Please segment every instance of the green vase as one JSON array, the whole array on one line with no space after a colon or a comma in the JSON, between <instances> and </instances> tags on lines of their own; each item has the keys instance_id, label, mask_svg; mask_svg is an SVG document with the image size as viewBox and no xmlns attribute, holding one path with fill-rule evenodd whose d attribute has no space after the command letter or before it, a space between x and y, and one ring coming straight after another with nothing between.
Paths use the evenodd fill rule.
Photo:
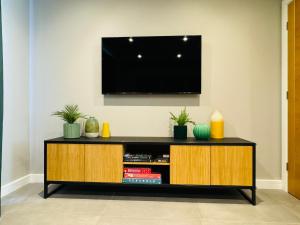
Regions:
<instances>
[{"instance_id":1,"label":"green vase","mask_svg":"<svg viewBox=\"0 0 300 225\"><path fill-rule=\"evenodd\" d=\"M208 140L210 137L210 127L206 124L199 124L195 125L193 129L193 133L196 139L199 140Z\"/></svg>"},{"instance_id":2,"label":"green vase","mask_svg":"<svg viewBox=\"0 0 300 225\"><path fill-rule=\"evenodd\" d=\"M64 134L64 138L80 138L80 124L78 123L68 124L70 123L65 123L63 126Z\"/></svg>"},{"instance_id":3,"label":"green vase","mask_svg":"<svg viewBox=\"0 0 300 225\"><path fill-rule=\"evenodd\" d=\"M176 125L178 126L174 126L174 139L179 139L183 140L187 139L187 126L180 126Z\"/></svg>"},{"instance_id":4,"label":"green vase","mask_svg":"<svg viewBox=\"0 0 300 225\"><path fill-rule=\"evenodd\" d=\"M85 126L85 133L86 137L93 138L98 137L99 135L99 124L97 119L93 117L91 117L86 121Z\"/></svg>"}]
</instances>

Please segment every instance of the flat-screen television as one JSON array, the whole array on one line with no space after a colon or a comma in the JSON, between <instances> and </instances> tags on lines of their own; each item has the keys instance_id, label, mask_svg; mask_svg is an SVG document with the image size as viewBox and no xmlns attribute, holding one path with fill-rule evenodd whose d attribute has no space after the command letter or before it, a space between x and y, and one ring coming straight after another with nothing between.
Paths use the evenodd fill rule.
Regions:
<instances>
[{"instance_id":1,"label":"flat-screen television","mask_svg":"<svg viewBox=\"0 0 300 225\"><path fill-rule=\"evenodd\" d=\"M102 93L105 94L201 94L201 35L188 35L186 36L158 36L136 37L106 37L102 38Z\"/></svg>"}]
</instances>

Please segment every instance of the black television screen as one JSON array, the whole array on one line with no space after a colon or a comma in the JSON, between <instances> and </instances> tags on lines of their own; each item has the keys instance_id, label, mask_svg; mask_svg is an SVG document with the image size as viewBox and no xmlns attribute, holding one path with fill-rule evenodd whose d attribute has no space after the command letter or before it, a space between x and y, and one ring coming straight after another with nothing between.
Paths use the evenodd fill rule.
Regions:
<instances>
[{"instance_id":1,"label":"black television screen","mask_svg":"<svg viewBox=\"0 0 300 225\"><path fill-rule=\"evenodd\" d=\"M201 94L201 35L192 35L190 36L162 36L140 37L108 37L102 38L102 94L174 94Z\"/></svg>"}]
</instances>

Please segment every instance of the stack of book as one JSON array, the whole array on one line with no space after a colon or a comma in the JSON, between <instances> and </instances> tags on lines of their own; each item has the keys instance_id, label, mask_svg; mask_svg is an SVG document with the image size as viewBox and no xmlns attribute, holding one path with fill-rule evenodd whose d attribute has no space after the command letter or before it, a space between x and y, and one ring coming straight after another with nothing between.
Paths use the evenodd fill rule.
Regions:
<instances>
[{"instance_id":1,"label":"stack of book","mask_svg":"<svg viewBox=\"0 0 300 225\"><path fill-rule=\"evenodd\" d=\"M134 184L161 184L161 174L159 173L152 173L151 168L124 168L124 172L123 183Z\"/></svg>"}]
</instances>

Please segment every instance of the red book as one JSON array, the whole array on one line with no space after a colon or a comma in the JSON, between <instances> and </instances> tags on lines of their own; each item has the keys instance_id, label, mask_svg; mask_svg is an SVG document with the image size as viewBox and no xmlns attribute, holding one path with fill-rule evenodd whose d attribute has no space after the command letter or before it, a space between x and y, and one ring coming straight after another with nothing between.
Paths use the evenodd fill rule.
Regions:
<instances>
[{"instance_id":1,"label":"red book","mask_svg":"<svg viewBox=\"0 0 300 225\"><path fill-rule=\"evenodd\" d=\"M151 168L124 168L124 173L133 173L146 174L150 174L151 172Z\"/></svg>"},{"instance_id":2,"label":"red book","mask_svg":"<svg viewBox=\"0 0 300 225\"><path fill-rule=\"evenodd\" d=\"M138 178L153 179L161 179L161 174L155 173L146 174L138 173L125 173L124 176L124 178Z\"/></svg>"}]
</instances>

